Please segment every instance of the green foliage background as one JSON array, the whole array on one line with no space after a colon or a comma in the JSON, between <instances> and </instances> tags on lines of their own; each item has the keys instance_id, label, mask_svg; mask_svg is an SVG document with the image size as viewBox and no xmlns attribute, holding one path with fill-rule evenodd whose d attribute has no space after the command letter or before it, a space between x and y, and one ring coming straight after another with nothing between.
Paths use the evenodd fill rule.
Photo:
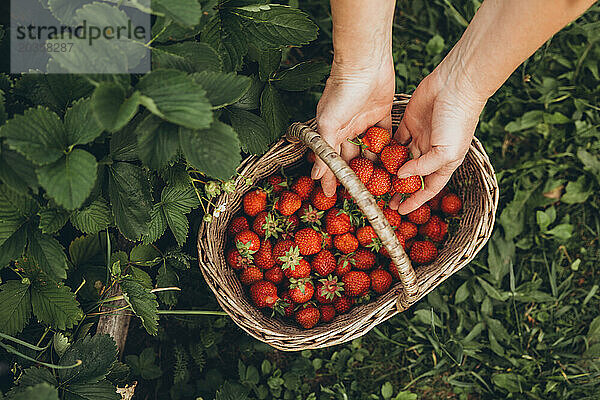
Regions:
<instances>
[{"instance_id":1,"label":"green foliage background","mask_svg":"<svg viewBox=\"0 0 600 400\"><path fill-rule=\"evenodd\" d=\"M291 121L308 119L314 112L331 57L331 22L327 1L289 1L289 6L262 7L246 0L156 1L153 52L154 71L144 76L0 75L0 347L0 391L12 399L119 399L113 388L138 380L136 399L494 399L596 399L600 390L599 204L600 166L600 76L598 72L600 11L598 4L550 40L512 75L485 108L477 133L496 167L501 193L497 227L490 243L473 262L412 308L359 339L327 350L281 353L244 335L225 315L176 315L169 310L219 310L196 265L194 235L210 197L227 186L243 152L261 154ZM410 93L455 44L480 3L476 0L398 0L394 31L394 51L398 92ZM107 289L118 281L129 308L135 315L122 362L117 361L115 345L108 336L93 335L100 305L107 301ZM157 292L155 288L182 288Z\"/></svg>"}]
</instances>

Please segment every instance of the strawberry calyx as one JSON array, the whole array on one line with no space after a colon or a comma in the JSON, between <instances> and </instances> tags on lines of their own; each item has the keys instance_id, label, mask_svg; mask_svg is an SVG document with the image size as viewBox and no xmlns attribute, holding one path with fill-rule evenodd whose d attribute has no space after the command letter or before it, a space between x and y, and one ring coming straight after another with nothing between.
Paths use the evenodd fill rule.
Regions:
<instances>
[{"instance_id":1,"label":"strawberry calyx","mask_svg":"<svg viewBox=\"0 0 600 400\"><path fill-rule=\"evenodd\" d=\"M330 275L326 278L321 279L318 281L322 284L321 289L319 294L328 300L332 300L336 297L341 297L342 293L344 284L343 282L339 282L337 276L333 277L334 276Z\"/></svg>"},{"instance_id":2,"label":"strawberry calyx","mask_svg":"<svg viewBox=\"0 0 600 400\"><path fill-rule=\"evenodd\" d=\"M322 222L321 219L324 213L324 211L322 211L318 210L311 205L309 204L307 208L304 211L300 218L303 222L313 225L321 226Z\"/></svg>"},{"instance_id":3,"label":"strawberry calyx","mask_svg":"<svg viewBox=\"0 0 600 400\"><path fill-rule=\"evenodd\" d=\"M292 246L284 255L279 257L278 259L283 262L282 269L285 270L289 268L293 271L295 270L296 266L298 266L303 258L300 254L298 246Z\"/></svg>"},{"instance_id":4,"label":"strawberry calyx","mask_svg":"<svg viewBox=\"0 0 600 400\"><path fill-rule=\"evenodd\" d=\"M312 283L312 281L310 277L306 277L308 278L290 278L290 282L289 289L299 289L302 294L306 294L306 287L308 283Z\"/></svg>"}]
</instances>

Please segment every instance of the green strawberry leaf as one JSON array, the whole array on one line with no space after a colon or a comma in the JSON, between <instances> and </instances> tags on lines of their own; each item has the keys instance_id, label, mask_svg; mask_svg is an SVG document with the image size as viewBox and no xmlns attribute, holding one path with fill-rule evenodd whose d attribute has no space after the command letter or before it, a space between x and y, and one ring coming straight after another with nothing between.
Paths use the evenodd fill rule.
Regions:
<instances>
[{"instance_id":1,"label":"green strawberry leaf","mask_svg":"<svg viewBox=\"0 0 600 400\"><path fill-rule=\"evenodd\" d=\"M10 335L14 335L21 332L31 317L31 302L29 289L30 285L15 280L11 280L0 286L0 304L3 304L0 308L0 332Z\"/></svg>"},{"instance_id":2,"label":"green strawberry leaf","mask_svg":"<svg viewBox=\"0 0 600 400\"><path fill-rule=\"evenodd\" d=\"M233 128L237 132L242 148L245 152L256 154L263 154L268 148L271 141L271 134L269 128L264 120L258 116L248 111L236 108L230 108L230 118Z\"/></svg>"},{"instance_id":3,"label":"green strawberry leaf","mask_svg":"<svg viewBox=\"0 0 600 400\"><path fill-rule=\"evenodd\" d=\"M76 211L71 215L70 220L74 227L84 233L91 234L97 233L107 228L112 223L112 217L110 208L107 202L101 196L86 207L80 210Z\"/></svg>"},{"instance_id":4,"label":"green strawberry leaf","mask_svg":"<svg viewBox=\"0 0 600 400\"><path fill-rule=\"evenodd\" d=\"M232 73L227 73L207 71L192 74L194 81L202 86L206 91L207 97L214 108L220 108L235 103L246 93L250 86L251 82L250 78Z\"/></svg>"},{"instance_id":5,"label":"green strawberry leaf","mask_svg":"<svg viewBox=\"0 0 600 400\"><path fill-rule=\"evenodd\" d=\"M117 347L112 337L106 334L101 334L93 336L87 336L71 345L60 359L59 365L73 365L77 363L77 360L81 360L81 365L71 368L57 370L61 384L69 384L88 383L86 384L96 383L104 380L110 369L115 362L118 354Z\"/></svg>"},{"instance_id":6,"label":"green strawberry leaf","mask_svg":"<svg viewBox=\"0 0 600 400\"><path fill-rule=\"evenodd\" d=\"M64 123L65 130L67 137L67 144L71 146L86 144L91 142L99 136L104 130L93 115L92 104L89 99L76 101L73 106L68 109L65 114Z\"/></svg>"},{"instance_id":7,"label":"green strawberry leaf","mask_svg":"<svg viewBox=\"0 0 600 400\"><path fill-rule=\"evenodd\" d=\"M110 132L115 132L123 128L135 115L139 109L140 97L140 93L136 91L128 97L126 97L126 91L119 84L108 82L102 82L95 90L91 99L94 114L97 119L104 129Z\"/></svg>"},{"instance_id":8,"label":"green strawberry leaf","mask_svg":"<svg viewBox=\"0 0 600 400\"><path fill-rule=\"evenodd\" d=\"M137 147L139 157L146 165L155 170L161 169L176 156L179 148L178 129L176 125L166 122L150 114L137 126L136 131L138 139L138 143Z\"/></svg>"},{"instance_id":9,"label":"green strawberry leaf","mask_svg":"<svg viewBox=\"0 0 600 400\"><path fill-rule=\"evenodd\" d=\"M157 312L158 304L156 300L156 296L152 293L139 282L131 278L125 278L121 283L121 290L122 288L124 298L130 306L135 314L140 318L145 329L151 335L156 335L158 332L158 316Z\"/></svg>"},{"instance_id":10,"label":"green strawberry leaf","mask_svg":"<svg viewBox=\"0 0 600 400\"><path fill-rule=\"evenodd\" d=\"M33 312L38 320L56 329L63 330L70 329L83 317L83 313L79 306L74 294L68 286L58 286L50 282L44 285L40 284L33 285L31 289L31 299Z\"/></svg>"},{"instance_id":11,"label":"green strawberry leaf","mask_svg":"<svg viewBox=\"0 0 600 400\"><path fill-rule=\"evenodd\" d=\"M66 271L67 267L67 258L62 246L55 238L50 235L42 233L36 228L32 227L28 234L28 239L27 253L37 265L50 279L58 281L66 279L67 275Z\"/></svg>"},{"instance_id":12,"label":"green strawberry leaf","mask_svg":"<svg viewBox=\"0 0 600 400\"><path fill-rule=\"evenodd\" d=\"M264 89L261 96L261 116L266 122L271 132L271 138L274 140L278 139L286 131L289 122L288 113L278 90L271 85L267 85Z\"/></svg>"},{"instance_id":13,"label":"green strawberry leaf","mask_svg":"<svg viewBox=\"0 0 600 400\"><path fill-rule=\"evenodd\" d=\"M199 24L202 13L201 6L197 0L154 0L152 3L152 9L156 12L163 13L178 24L188 28Z\"/></svg>"},{"instance_id":14,"label":"green strawberry leaf","mask_svg":"<svg viewBox=\"0 0 600 400\"><path fill-rule=\"evenodd\" d=\"M312 87L321 82L330 71L330 67L328 64L321 62L303 62L289 69L277 73L270 81L274 85L279 89L289 91L303 91Z\"/></svg>"}]
</instances>

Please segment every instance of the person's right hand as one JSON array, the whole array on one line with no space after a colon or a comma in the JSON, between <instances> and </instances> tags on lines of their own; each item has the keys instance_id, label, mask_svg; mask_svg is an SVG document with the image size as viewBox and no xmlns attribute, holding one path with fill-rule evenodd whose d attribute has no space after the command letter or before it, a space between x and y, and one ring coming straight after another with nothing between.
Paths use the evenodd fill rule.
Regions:
<instances>
[{"instance_id":1,"label":"person's right hand","mask_svg":"<svg viewBox=\"0 0 600 400\"><path fill-rule=\"evenodd\" d=\"M390 54L385 56L383 60L369 60L365 65L348 67L334 63L323 94L318 104L316 118L319 132L325 141L329 144L347 161L357 156L360 151L359 147L348 142L372 126L377 125L391 131L391 111L395 88L395 77L392 58ZM317 157L312 172L312 178L316 180L321 179L321 184L326 195L331 196L335 195L337 183L335 176L322 160Z\"/></svg>"},{"instance_id":2,"label":"person's right hand","mask_svg":"<svg viewBox=\"0 0 600 400\"><path fill-rule=\"evenodd\" d=\"M446 73L445 65L441 65L420 83L409 102L400 125L396 132L395 137L399 142L408 145L413 158L402 166L397 173L400 178L416 175L424 176L424 187L401 203L401 195L395 195L390 203L390 207L402 214L406 214L416 209L440 192L449 180L452 174L462 162L469 148L481 112L487 99L477 93L468 80L451 78L452 73Z\"/></svg>"}]
</instances>

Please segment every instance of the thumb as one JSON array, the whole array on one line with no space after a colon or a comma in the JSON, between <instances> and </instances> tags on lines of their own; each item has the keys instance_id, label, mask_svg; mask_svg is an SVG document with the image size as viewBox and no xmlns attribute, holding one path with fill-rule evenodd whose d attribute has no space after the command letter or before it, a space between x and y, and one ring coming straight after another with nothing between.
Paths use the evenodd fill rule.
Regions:
<instances>
[{"instance_id":1,"label":"thumb","mask_svg":"<svg viewBox=\"0 0 600 400\"><path fill-rule=\"evenodd\" d=\"M442 168L448 161L444 153L444 148L440 147L432 147L431 150L417 158L407 162L398 170L397 175L400 178L404 178L415 175L426 176L435 172Z\"/></svg>"}]
</instances>

